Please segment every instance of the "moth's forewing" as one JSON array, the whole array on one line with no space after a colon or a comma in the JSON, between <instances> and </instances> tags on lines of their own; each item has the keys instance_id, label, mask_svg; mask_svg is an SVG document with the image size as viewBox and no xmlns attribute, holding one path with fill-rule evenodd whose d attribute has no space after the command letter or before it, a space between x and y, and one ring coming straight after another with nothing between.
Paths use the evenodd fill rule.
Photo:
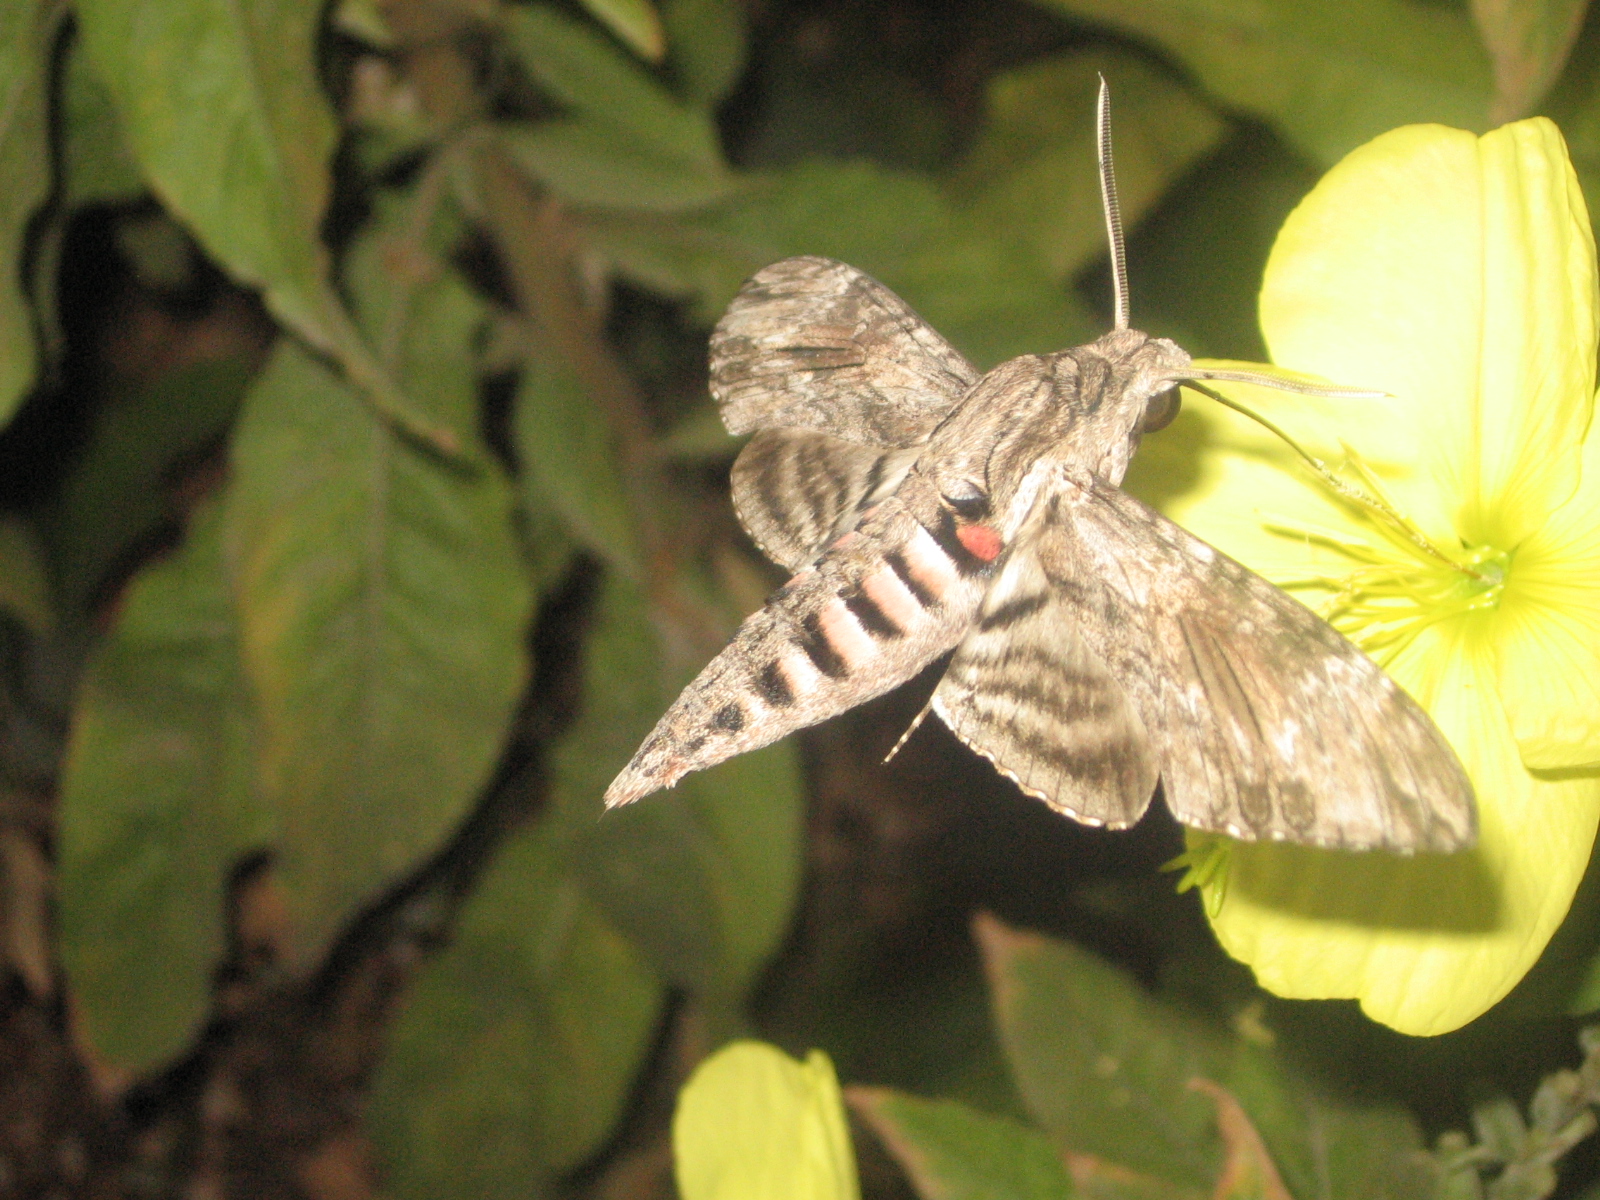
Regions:
<instances>
[{"instance_id":1,"label":"moth's forewing","mask_svg":"<svg viewBox=\"0 0 1600 1200\"><path fill-rule=\"evenodd\" d=\"M1064 617L1128 690L1158 751L1167 804L1183 824L1246 839L1284 840L1345 849L1452 851L1471 845L1476 833L1472 787L1452 749L1424 711L1362 652L1293 598L1136 500L1100 480L1063 478L1040 501L1048 507L1037 549L1044 575L1053 583Z\"/></svg>"},{"instance_id":2,"label":"moth's forewing","mask_svg":"<svg viewBox=\"0 0 1600 1200\"><path fill-rule=\"evenodd\" d=\"M923 441L978 379L980 374L892 292L855 268L829 259L804 256L782 260L758 272L741 288L711 338L711 389L730 433L739 434L774 428L813 429L865 445L900 448Z\"/></svg>"}]
</instances>

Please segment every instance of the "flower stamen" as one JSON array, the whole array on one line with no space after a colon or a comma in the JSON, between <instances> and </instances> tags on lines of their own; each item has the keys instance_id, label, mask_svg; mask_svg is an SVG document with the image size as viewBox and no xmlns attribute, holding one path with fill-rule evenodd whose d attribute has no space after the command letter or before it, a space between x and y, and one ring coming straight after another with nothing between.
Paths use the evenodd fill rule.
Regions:
<instances>
[{"instance_id":1,"label":"flower stamen","mask_svg":"<svg viewBox=\"0 0 1600 1200\"><path fill-rule=\"evenodd\" d=\"M1164 872L1183 871L1175 890L1180 894L1195 888L1206 890L1206 905L1208 916L1215 918L1219 913L1226 898L1232 841L1227 838L1191 829L1187 832L1188 846L1185 851L1162 865L1159 869Z\"/></svg>"}]
</instances>

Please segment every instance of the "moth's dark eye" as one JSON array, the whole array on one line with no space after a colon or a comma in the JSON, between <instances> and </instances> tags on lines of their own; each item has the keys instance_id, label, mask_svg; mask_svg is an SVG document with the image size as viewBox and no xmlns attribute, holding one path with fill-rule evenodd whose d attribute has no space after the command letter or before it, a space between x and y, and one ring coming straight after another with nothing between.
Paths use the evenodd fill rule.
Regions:
<instances>
[{"instance_id":1,"label":"moth's dark eye","mask_svg":"<svg viewBox=\"0 0 1600 1200\"><path fill-rule=\"evenodd\" d=\"M1149 401L1141 425L1141 432L1150 433L1163 429L1175 419L1180 409L1180 388L1176 386L1158 394Z\"/></svg>"},{"instance_id":2,"label":"moth's dark eye","mask_svg":"<svg viewBox=\"0 0 1600 1200\"><path fill-rule=\"evenodd\" d=\"M977 521L983 519L989 512L989 496L975 484L967 480L958 480L945 486L942 493L944 502L961 518L968 521Z\"/></svg>"}]
</instances>

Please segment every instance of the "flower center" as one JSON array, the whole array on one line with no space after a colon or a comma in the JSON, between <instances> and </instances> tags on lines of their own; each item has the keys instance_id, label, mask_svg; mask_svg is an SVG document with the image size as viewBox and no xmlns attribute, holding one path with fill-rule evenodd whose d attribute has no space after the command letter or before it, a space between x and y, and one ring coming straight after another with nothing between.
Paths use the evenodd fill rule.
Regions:
<instances>
[{"instance_id":1,"label":"flower center","mask_svg":"<svg viewBox=\"0 0 1600 1200\"><path fill-rule=\"evenodd\" d=\"M1390 538L1385 549L1400 548L1402 555L1357 566L1338 586L1326 617L1332 625L1380 663L1396 654L1429 626L1474 612L1495 608L1500 603L1512 555L1490 546L1467 547L1452 555L1431 547L1432 552Z\"/></svg>"}]
</instances>

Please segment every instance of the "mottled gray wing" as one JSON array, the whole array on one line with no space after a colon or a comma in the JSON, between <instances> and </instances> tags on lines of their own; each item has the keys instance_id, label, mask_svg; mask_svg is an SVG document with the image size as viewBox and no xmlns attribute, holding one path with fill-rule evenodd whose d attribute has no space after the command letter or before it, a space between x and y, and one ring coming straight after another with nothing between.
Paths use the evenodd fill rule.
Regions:
<instances>
[{"instance_id":1,"label":"mottled gray wing","mask_svg":"<svg viewBox=\"0 0 1600 1200\"><path fill-rule=\"evenodd\" d=\"M710 342L710 386L728 430L735 434L780 427L815 429L849 440L881 447L902 447L922 442L979 378L979 373L891 291L855 268L824 258L795 256L762 269L743 286L716 327Z\"/></svg>"},{"instance_id":2,"label":"mottled gray wing","mask_svg":"<svg viewBox=\"0 0 1600 1200\"><path fill-rule=\"evenodd\" d=\"M1072 479L1062 468L1037 505L1039 561L1080 636L1128 690L1158 751L1166 801L1181 823L1239 838L1281 840L1348 849L1453 851L1470 845L1476 836L1473 790L1451 747L1421 708L1354 645L1289 596L1131 497L1097 478Z\"/></svg>"},{"instance_id":3,"label":"mottled gray wing","mask_svg":"<svg viewBox=\"0 0 1600 1200\"><path fill-rule=\"evenodd\" d=\"M1158 776L1157 760L1147 732L1126 691L1079 634L1074 613L1042 568L1025 529L985 596L979 620L958 647L932 699L933 712L963 741L1024 790L1083 823L1121 828L1135 823L1148 807Z\"/></svg>"},{"instance_id":4,"label":"mottled gray wing","mask_svg":"<svg viewBox=\"0 0 1600 1200\"><path fill-rule=\"evenodd\" d=\"M731 481L734 506L745 529L769 558L792 571L811 563L830 542L855 526L863 511L895 490L920 455L920 447L888 451L809 430L779 429L758 432L740 454L733 467Z\"/></svg>"}]
</instances>

